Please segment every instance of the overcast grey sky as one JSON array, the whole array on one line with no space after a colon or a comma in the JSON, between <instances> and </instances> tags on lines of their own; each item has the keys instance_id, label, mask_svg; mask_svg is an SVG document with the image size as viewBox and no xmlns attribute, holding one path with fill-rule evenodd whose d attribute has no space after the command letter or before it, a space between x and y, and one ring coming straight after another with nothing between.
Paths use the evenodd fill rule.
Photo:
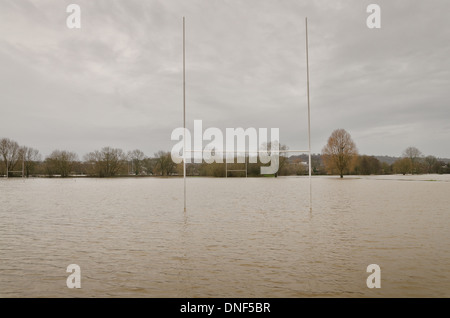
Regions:
<instances>
[{"instance_id":1,"label":"overcast grey sky","mask_svg":"<svg viewBox=\"0 0 450 318\"><path fill-rule=\"evenodd\" d=\"M304 17L308 17L311 91L312 151L318 154L334 129L344 128L351 134L361 154L399 156L407 146L416 146L425 154L450 158L450 27L448 20L450 0L337 1L333 0L302 1L298 0L185 0L181 1L91 0L49 1L1 0L0 8L0 137L9 137L22 144L39 149L44 156L56 149L75 151L80 156L104 146L120 147L126 151L138 148L150 155L159 150L170 150L175 143L169 139L173 129L182 125L182 16L186 16L187 124L193 128L193 119L202 119L204 127L280 128L280 140L292 149L307 148L305 33ZM381 29L368 29L366 8L371 2L381 5ZM81 29L68 29L66 8L71 2L81 6Z\"/></svg>"}]
</instances>

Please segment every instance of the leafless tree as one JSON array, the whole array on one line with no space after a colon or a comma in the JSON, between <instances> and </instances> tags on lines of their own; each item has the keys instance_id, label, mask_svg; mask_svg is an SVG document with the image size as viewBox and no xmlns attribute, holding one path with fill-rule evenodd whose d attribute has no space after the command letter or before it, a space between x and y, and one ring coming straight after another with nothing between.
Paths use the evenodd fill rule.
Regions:
<instances>
[{"instance_id":1,"label":"leafless tree","mask_svg":"<svg viewBox=\"0 0 450 318\"><path fill-rule=\"evenodd\" d=\"M282 144L278 144L278 150L280 151L278 157L278 169L276 173L273 175L276 177L284 172L283 169L287 164L288 162L288 154L286 151L290 148L286 145ZM266 142L268 143L264 143L260 146L260 150L264 150L265 152L267 149L267 153L269 156L272 155L272 143L270 142Z\"/></svg>"},{"instance_id":2,"label":"leafless tree","mask_svg":"<svg viewBox=\"0 0 450 318\"><path fill-rule=\"evenodd\" d=\"M162 176L166 175L167 176L173 173L176 169L176 163L173 162L171 156L171 152L160 151L156 153L155 152L156 161L156 165L154 170L155 170L161 174Z\"/></svg>"},{"instance_id":3,"label":"leafless tree","mask_svg":"<svg viewBox=\"0 0 450 318\"><path fill-rule=\"evenodd\" d=\"M89 174L94 175L101 177L111 177L117 175L124 165L126 160L126 156L122 149L108 147L104 147L99 151L97 150L93 152L87 154L84 158L88 164L89 168Z\"/></svg>"},{"instance_id":4,"label":"leafless tree","mask_svg":"<svg viewBox=\"0 0 450 318\"><path fill-rule=\"evenodd\" d=\"M137 175L141 174L145 157L145 155L141 150L138 149L128 152L128 159L131 161L134 174Z\"/></svg>"},{"instance_id":5,"label":"leafless tree","mask_svg":"<svg viewBox=\"0 0 450 318\"><path fill-rule=\"evenodd\" d=\"M328 140L327 145L323 148L322 152L322 156L325 166L329 172L337 171L342 179L345 171L349 170L349 169L358 155L357 149L355 144L350 135L346 130L342 129L334 130Z\"/></svg>"},{"instance_id":6,"label":"leafless tree","mask_svg":"<svg viewBox=\"0 0 450 318\"><path fill-rule=\"evenodd\" d=\"M57 174L63 177L68 177L72 171L75 163L78 158L76 154L72 152L66 151L55 150L47 157L45 161L47 170L47 172L50 176Z\"/></svg>"},{"instance_id":7,"label":"leafless tree","mask_svg":"<svg viewBox=\"0 0 450 318\"><path fill-rule=\"evenodd\" d=\"M361 155L363 156L358 156L357 160L355 162L354 172L357 174L366 175L376 174L380 174L381 170L381 164L379 160L373 156Z\"/></svg>"},{"instance_id":8,"label":"leafless tree","mask_svg":"<svg viewBox=\"0 0 450 318\"><path fill-rule=\"evenodd\" d=\"M142 162L142 166L144 171L145 171L146 175L152 175L156 173L157 158L150 158L146 157Z\"/></svg>"},{"instance_id":9,"label":"leafless tree","mask_svg":"<svg viewBox=\"0 0 450 318\"><path fill-rule=\"evenodd\" d=\"M2 156L5 169L5 170L10 171L14 170L14 169L16 165L19 160L20 150L20 148L17 142L12 140L8 138L4 138L0 140L0 155Z\"/></svg>"},{"instance_id":10,"label":"leafless tree","mask_svg":"<svg viewBox=\"0 0 450 318\"><path fill-rule=\"evenodd\" d=\"M429 173L431 173L436 172L435 169L437 165L438 160L437 159L435 156L430 155L426 157L425 157L424 161L425 161L426 168L426 172Z\"/></svg>"},{"instance_id":11,"label":"leafless tree","mask_svg":"<svg viewBox=\"0 0 450 318\"><path fill-rule=\"evenodd\" d=\"M36 165L41 159L42 158L38 150L30 147L29 147L24 146L20 148L20 157L24 162L25 175L28 177L32 174L34 173L34 168L35 170Z\"/></svg>"},{"instance_id":12,"label":"leafless tree","mask_svg":"<svg viewBox=\"0 0 450 318\"><path fill-rule=\"evenodd\" d=\"M418 148L414 147L409 147L405 149L402 156L405 158L409 158L411 162L411 174L412 174L418 171L419 162L420 162L422 155L422 153Z\"/></svg>"},{"instance_id":13,"label":"leafless tree","mask_svg":"<svg viewBox=\"0 0 450 318\"><path fill-rule=\"evenodd\" d=\"M406 175L406 174L411 172L412 163L410 158L400 158L393 163L393 169L394 173Z\"/></svg>"}]
</instances>

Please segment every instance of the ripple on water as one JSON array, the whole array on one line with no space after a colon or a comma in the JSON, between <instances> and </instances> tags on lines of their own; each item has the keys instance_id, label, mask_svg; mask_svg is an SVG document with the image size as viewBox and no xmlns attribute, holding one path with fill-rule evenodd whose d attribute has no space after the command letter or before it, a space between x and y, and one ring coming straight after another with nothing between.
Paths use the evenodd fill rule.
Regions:
<instances>
[{"instance_id":1,"label":"ripple on water","mask_svg":"<svg viewBox=\"0 0 450 318\"><path fill-rule=\"evenodd\" d=\"M450 184L448 176L427 177L438 182L427 181L414 176L410 183L407 177L389 176L341 180L323 177L313 178L313 208L309 210L308 179L302 177L237 179L188 178L188 211L183 213L183 181L179 179L142 178L138 179L92 179L62 180L56 179L4 180L0 181L0 297L373 297L449 297L450 280L447 274L450 258L449 233L450 217L448 212ZM382 288L374 291L366 287L366 266L374 262L382 267ZM66 266L72 263L80 265L82 273L82 289L74 291L66 287Z\"/></svg>"}]
</instances>

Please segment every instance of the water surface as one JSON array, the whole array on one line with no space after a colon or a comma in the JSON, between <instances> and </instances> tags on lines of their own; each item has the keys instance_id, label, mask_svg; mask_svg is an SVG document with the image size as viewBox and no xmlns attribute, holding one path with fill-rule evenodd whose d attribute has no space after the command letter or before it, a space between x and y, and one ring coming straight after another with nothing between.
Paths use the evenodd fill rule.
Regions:
<instances>
[{"instance_id":1,"label":"water surface","mask_svg":"<svg viewBox=\"0 0 450 318\"><path fill-rule=\"evenodd\" d=\"M313 207L309 208L308 177L256 178L188 178L187 211L183 213L183 180L178 178L62 179L0 179L0 297L354 297L450 297L450 233L450 176L428 175L424 176L380 176L356 178L313 177ZM369 264L378 264L381 268L381 289L371 289L366 287L366 269ZM67 266L74 263L81 267L81 289L70 289L66 287Z\"/></svg>"}]
</instances>

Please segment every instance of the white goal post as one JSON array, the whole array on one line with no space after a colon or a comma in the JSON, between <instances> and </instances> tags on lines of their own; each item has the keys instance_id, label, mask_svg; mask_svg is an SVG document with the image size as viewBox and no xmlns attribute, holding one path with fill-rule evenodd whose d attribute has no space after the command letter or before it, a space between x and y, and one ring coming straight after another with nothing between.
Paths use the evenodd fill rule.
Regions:
<instances>
[{"instance_id":1,"label":"white goal post","mask_svg":"<svg viewBox=\"0 0 450 318\"><path fill-rule=\"evenodd\" d=\"M308 117L308 150L277 150L274 152L299 153L308 153L308 157L309 161L308 163L309 179L309 195L310 211L312 208L312 194L311 171L311 150L310 109L309 81L309 73L308 30L307 18L305 18L306 46L306 60L307 74L306 73L307 80L307 95ZM186 124L186 75L185 68L186 64L185 53L185 17L183 17L183 129L184 127L183 140L184 143L183 148L183 171L184 193L184 210L186 213L186 152L197 152L194 150L186 151L186 140L185 136ZM261 153L262 151L251 151L251 153ZM229 153L226 151L221 151L221 153ZM225 162L226 167L227 163ZM264 151L266 153L268 151ZM247 168L247 161L246 166ZM247 177L247 170L246 175Z\"/></svg>"}]
</instances>

